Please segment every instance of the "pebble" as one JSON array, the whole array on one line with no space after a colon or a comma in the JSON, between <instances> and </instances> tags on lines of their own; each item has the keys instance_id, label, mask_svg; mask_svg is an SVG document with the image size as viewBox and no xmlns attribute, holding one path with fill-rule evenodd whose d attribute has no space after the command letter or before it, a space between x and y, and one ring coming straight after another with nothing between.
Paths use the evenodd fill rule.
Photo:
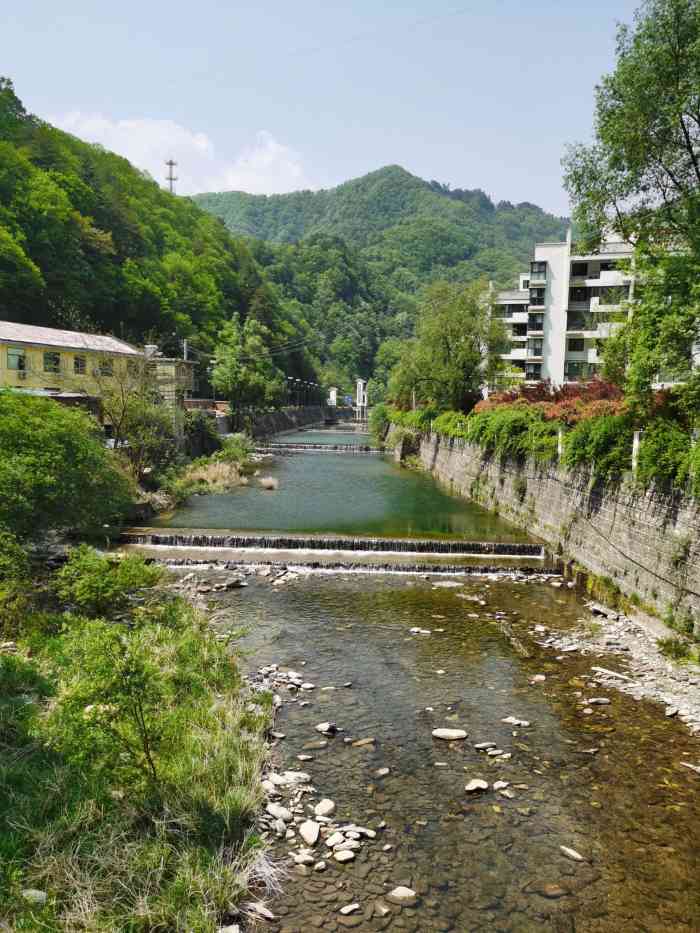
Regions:
<instances>
[{"instance_id":1,"label":"pebble","mask_svg":"<svg viewBox=\"0 0 700 933\"><path fill-rule=\"evenodd\" d=\"M320 824L311 820L305 820L299 827L299 833L304 841L310 846L314 846L318 839L320 832Z\"/></svg>"},{"instance_id":2,"label":"pebble","mask_svg":"<svg viewBox=\"0 0 700 933\"><path fill-rule=\"evenodd\" d=\"M573 861L580 862L585 861L584 857L575 850L565 846L561 845L560 850L567 858Z\"/></svg>"},{"instance_id":3,"label":"pebble","mask_svg":"<svg viewBox=\"0 0 700 933\"><path fill-rule=\"evenodd\" d=\"M414 906L417 902L417 895L415 891L410 888L403 886L398 886L386 895L387 900L401 906Z\"/></svg>"},{"instance_id":4,"label":"pebble","mask_svg":"<svg viewBox=\"0 0 700 933\"><path fill-rule=\"evenodd\" d=\"M341 907L339 913L343 915L348 915L353 913L360 909L360 904L356 902L351 904Z\"/></svg>"},{"instance_id":5,"label":"pebble","mask_svg":"<svg viewBox=\"0 0 700 933\"><path fill-rule=\"evenodd\" d=\"M324 860L320 860L314 864L313 870L316 872L322 872L326 870L328 864Z\"/></svg>"},{"instance_id":6,"label":"pebble","mask_svg":"<svg viewBox=\"0 0 700 933\"><path fill-rule=\"evenodd\" d=\"M344 850L337 851L333 853L333 858L340 863L348 862L354 860L355 856L355 852L349 849L342 849Z\"/></svg>"},{"instance_id":7,"label":"pebble","mask_svg":"<svg viewBox=\"0 0 700 933\"><path fill-rule=\"evenodd\" d=\"M285 822L291 822L293 818L292 812L286 808L276 803L269 803L266 808L267 813L274 817L275 819L284 821Z\"/></svg>"},{"instance_id":8,"label":"pebble","mask_svg":"<svg viewBox=\"0 0 700 933\"><path fill-rule=\"evenodd\" d=\"M468 793L473 793L480 792L488 790L489 786L487 782L481 779L472 779L465 787L465 791Z\"/></svg>"},{"instance_id":9,"label":"pebble","mask_svg":"<svg viewBox=\"0 0 700 933\"><path fill-rule=\"evenodd\" d=\"M325 734L329 734L333 735L339 730L336 724L332 722L322 722L315 726L316 731Z\"/></svg>"},{"instance_id":10,"label":"pebble","mask_svg":"<svg viewBox=\"0 0 700 933\"><path fill-rule=\"evenodd\" d=\"M375 773L375 777L381 778L387 776L390 772L390 767L383 767L376 770Z\"/></svg>"},{"instance_id":11,"label":"pebble","mask_svg":"<svg viewBox=\"0 0 700 933\"><path fill-rule=\"evenodd\" d=\"M585 700L586 704L590 706L595 705L608 705L611 703L610 699L602 697L596 697Z\"/></svg>"},{"instance_id":12,"label":"pebble","mask_svg":"<svg viewBox=\"0 0 700 933\"><path fill-rule=\"evenodd\" d=\"M459 729L440 728L433 730L432 735L435 738L448 741L461 740L466 739L468 734L466 731Z\"/></svg>"},{"instance_id":13,"label":"pebble","mask_svg":"<svg viewBox=\"0 0 700 933\"><path fill-rule=\"evenodd\" d=\"M329 799L322 799L314 808L315 815L319 817L327 817L332 815L336 809L335 803Z\"/></svg>"}]
</instances>

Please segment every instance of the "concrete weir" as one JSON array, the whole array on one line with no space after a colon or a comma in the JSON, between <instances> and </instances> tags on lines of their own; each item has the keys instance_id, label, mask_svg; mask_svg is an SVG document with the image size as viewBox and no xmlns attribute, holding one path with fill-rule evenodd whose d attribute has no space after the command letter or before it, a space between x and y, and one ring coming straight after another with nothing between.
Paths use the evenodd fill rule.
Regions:
<instances>
[{"instance_id":1,"label":"concrete weir","mask_svg":"<svg viewBox=\"0 0 700 933\"><path fill-rule=\"evenodd\" d=\"M192 560L233 561L253 563L291 563L315 567L342 568L390 569L399 571L472 572L510 569L543 571L546 556L541 545L530 543L484 542L432 539L402 539L312 535L274 535L196 530L178 531L153 528L131 528L122 533L120 542L126 549L135 550L160 560Z\"/></svg>"}]
</instances>

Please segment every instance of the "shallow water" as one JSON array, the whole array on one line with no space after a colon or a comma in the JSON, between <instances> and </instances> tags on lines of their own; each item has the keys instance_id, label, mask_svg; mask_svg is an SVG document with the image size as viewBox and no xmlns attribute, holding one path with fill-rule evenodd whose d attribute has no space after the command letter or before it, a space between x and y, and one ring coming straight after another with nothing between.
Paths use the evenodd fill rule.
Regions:
<instances>
[{"instance_id":1,"label":"shallow water","mask_svg":"<svg viewBox=\"0 0 700 933\"><path fill-rule=\"evenodd\" d=\"M173 514L162 516L155 523L163 527L182 528L248 530L277 532L328 533L404 537L461 537L471 540L523 541L528 539L521 531L481 508L449 494L438 486L430 476L398 467L388 457L334 454L320 452L280 456L262 468L264 474L279 479L279 489L273 492L262 489L253 477L249 487L241 487L225 494L193 497ZM279 436L277 440L290 443L367 444L368 435L329 431L307 431L292 435Z\"/></svg>"},{"instance_id":2,"label":"shallow water","mask_svg":"<svg viewBox=\"0 0 700 933\"><path fill-rule=\"evenodd\" d=\"M280 767L309 770L320 795L337 801L336 818L374 827L383 819L388 827L347 866L328 861L327 872L302 877L292 865L283 895L271 904L286 933L323 929L441 931L683 931L700 929L700 894L698 890L698 778L678 765L681 760L698 761L700 747L679 722L665 719L661 707L589 685L592 665L614 666L612 660L566 654L560 661L536 645L532 625L540 622L555 630L571 628L585 612L576 593L547 584L470 579L451 590L415 577L314 575L277 588L259 581L220 600L228 608L226 625L249 628L241 644L249 652L246 663L255 668L274 662L303 672L317 687L302 696L311 703L303 709L287 695L276 726L287 735L278 748ZM391 907L389 918L372 917L375 901L398 884L409 884L421 897L416 908ZM320 739L313 726L322 720L334 720L345 730L303 766L295 759L306 744ZM464 783L475 777L510 781L513 800L491 791L475 800L464 793ZM500 611L533 653L531 661L519 657L501 631L496 613ZM440 726L465 728L470 734L465 743L443 743L430 736ZM509 761L488 760L472 744L492 740L513 756ZM606 695L613 701L585 716L581 699ZM342 740L375 736L375 746L353 749ZM561 844L577 850L587 859L579 865L560 854ZM531 721L530 728L514 728L500 721L510 715ZM340 919L339 907L359 901L361 913ZM276 853L286 861L290 843L278 843ZM432 630L429 636L410 635L412 625ZM535 673L546 673L545 684L529 683ZM392 772L380 780L373 773L386 765ZM485 600L486 606L460 597L466 595Z\"/></svg>"}]
</instances>

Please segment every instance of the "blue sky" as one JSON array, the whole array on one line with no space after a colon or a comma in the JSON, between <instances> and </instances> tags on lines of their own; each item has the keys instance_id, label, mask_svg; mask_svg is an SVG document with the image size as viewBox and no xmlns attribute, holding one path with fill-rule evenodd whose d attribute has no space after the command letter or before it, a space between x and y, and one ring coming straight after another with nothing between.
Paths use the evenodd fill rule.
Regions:
<instances>
[{"instance_id":1,"label":"blue sky","mask_svg":"<svg viewBox=\"0 0 700 933\"><path fill-rule=\"evenodd\" d=\"M386 1L356 0L352 4L302 0L293 3L160 0L61 0L29 0L24 4L4 4L0 14L0 72L11 77L28 109L85 139L107 145L161 179L166 157L177 158L181 193L228 188L264 193L330 186L393 162L422 177L485 191L497 200L532 201L556 213L567 213L568 203L562 188L560 162L566 142L590 139L595 82L613 66L616 22L629 22L638 3L630 0L590 0L586 5L550 0L482 0Z\"/></svg>"}]
</instances>

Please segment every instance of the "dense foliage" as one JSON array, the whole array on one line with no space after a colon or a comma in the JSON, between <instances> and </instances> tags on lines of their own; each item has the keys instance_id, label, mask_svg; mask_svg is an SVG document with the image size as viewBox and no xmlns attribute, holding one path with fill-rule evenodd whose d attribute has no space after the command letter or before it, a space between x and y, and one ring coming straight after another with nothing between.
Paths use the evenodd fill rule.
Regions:
<instances>
[{"instance_id":1,"label":"dense foliage","mask_svg":"<svg viewBox=\"0 0 700 933\"><path fill-rule=\"evenodd\" d=\"M131 500L132 488L111 452L105 449L103 439L95 421L83 411L64 407L51 400L10 391L0 391L0 527L23 539L38 535L49 529L86 529L117 520L123 514Z\"/></svg>"},{"instance_id":2,"label":"dense foliage","mask_svg":"<svg viewBox=\"0 0 700 933\"><path fill-rule=\"evenodd\" d=\"M686 378L692 364L692 346L700 333L700 159L700 0L644 0L632 26L619 26L616 67L597 87L594 144L573 146L565 161L566 183L575 206L575 215L588 242L593 243L609 230L636 244L635 269L637 281L631 319L605 347L605 374L625 386L630 402L648 418L653 401L653 384Z\"/></svg>"},{"instance_id":3,"label":"dense foliage","mask_svg":"<svg viewBox=\"0 0 700 933\"><path fill-rule=\"evenodd\" d=\"M469 285L436 283L426 289L419 308L415 338L407 343L389 377L387 394L400 408L415 407L416 402L433 404L438 410L453 409L468 411L480 397L483 384L492 381L503 364L500 356L507 348L506 332L501 322L491 314L491 296L486 282L475 282Z\"/></svg>"},{"instance_id":4,"label":"dense foliage","mask_svg":"<svg viewBox=\"0 0 700 933\"><path fill-rule=\"evenodd\" d=\"M483 192L458 189L420 179L394 164L329 190L257 197L236 191L198 195L195 200L204 208L221 217L232 231L279 243L293 243L317 233L337 236L359 249L372 270L382 275L398 293L413 293L424 283L441 279L467 282L485 275L505 284L510 282L530 256L534 241L564 238L566 221L548 214L532 204L493 203Z\"/></svg>"},{"instance_id":5,"label":"dense foliage","mask_svg":"<svg viewBox=\"0 0 700 933\"><path fill-rule=\"evenodd\" d=\"M236 314L242 322L251 317L265 327L271 346L294 344L296 352L279 354L279 364L296 376L313 373L304 345L308 330L303 320L288 315L245 245L227 232L223 225L188 199L175 197L119 156L83 142L26 113L9 80L0 78L0 303L2 318L27 323L109 333L139 342L151 338L171 352L179 351L179 337L191 337L197 350L210 351L222 326Z\"/></svg>"}]
</instances>

